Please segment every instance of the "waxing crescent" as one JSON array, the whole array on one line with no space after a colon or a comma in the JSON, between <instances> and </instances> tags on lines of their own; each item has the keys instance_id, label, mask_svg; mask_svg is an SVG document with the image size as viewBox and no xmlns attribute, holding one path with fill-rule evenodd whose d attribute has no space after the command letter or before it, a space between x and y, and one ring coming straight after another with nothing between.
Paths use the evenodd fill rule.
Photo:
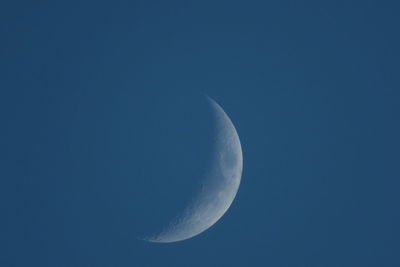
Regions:
<instances>
[{"instance_id":1,"label":"waxing crescent","mask_svg":"<svg viewBox=\"0 0 400 267\"><path fill-rule=\"evenodd\" d=\"M181 214L171 221L161 232L143 239L150 242L165 243L175 242L185 240L195 236L206 230L216 223L225 213L231 205L237 193L241 180L243 165L243 158L241 144L236 130L231 120L222 108L212 99L207 97L208 102L213 112L215 120L215 129L213 157L211 165L205 173L199 191Z\"/></svg>"}]
</instances>

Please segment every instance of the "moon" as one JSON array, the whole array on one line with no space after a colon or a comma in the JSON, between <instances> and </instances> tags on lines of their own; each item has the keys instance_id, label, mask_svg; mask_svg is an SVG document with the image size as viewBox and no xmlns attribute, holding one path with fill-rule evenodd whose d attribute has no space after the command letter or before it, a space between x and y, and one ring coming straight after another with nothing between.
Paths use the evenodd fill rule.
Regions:
<instances>
[{"instance_id":1,"label":"moon","mask_svg":"<svg viewBox=\"0 0 400 267\"><path fill-rule=\"evenodd\" d=\"M221 107L212 99L207 96L207 101L212 111L215 121L215 128L213 156L210 166L206 171L201 182L200 188L194 197L184 209L182 213L176 217L160 232L149 237L143 238L145 241L159 243L168 243L180 241L188 239L198 235L212 226L224 215L232 203L237 193L241 180L243 165L243 158L240 140L236 130L231 120Z\"/></svg>"}]
</instances>

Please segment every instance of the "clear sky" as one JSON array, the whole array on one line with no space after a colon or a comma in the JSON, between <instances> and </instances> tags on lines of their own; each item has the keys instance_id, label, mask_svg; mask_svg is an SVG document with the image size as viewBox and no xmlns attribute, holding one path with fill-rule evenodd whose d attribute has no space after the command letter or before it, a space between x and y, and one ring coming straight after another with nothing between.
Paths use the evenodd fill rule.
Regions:
<instances>
[{"instance_id":1,"label":"clear sky","mask_svg":"<svg viewBox=\"0 0 400 267\"><path fill-rule=\"evenodd\" d=\"M399 160L400 154L399 9L397 1L67 1L5 1L0 2L0 267L171 266L234 267L238 266L309 267L400 266ZM209 95L221 105L235 124L242 143L244 162L242 182L233 205L219 222L202 234L187 241L170 244L147 243L136 239L144 230L154 226L169 215L168 208L180 210L183 200L191 195L193 184L186 177L195 177L206 165L210 133L209 115L201 94Z\"/></svg>"}]
</instances>

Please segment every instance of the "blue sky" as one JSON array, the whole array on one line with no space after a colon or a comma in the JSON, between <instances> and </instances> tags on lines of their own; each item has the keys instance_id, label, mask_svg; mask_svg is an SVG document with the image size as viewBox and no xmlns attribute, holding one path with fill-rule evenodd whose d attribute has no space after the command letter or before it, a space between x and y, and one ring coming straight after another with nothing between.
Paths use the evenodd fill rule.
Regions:
<instances>
[{"instance_id":1,"label":"blue sky","mask_svg":"<svg viewBox=\"0 0 400 267\"><path fill-rule=\"evenodd\" d=\"M0 266L259 266L399 266L399 160L399 34L398 2L394 1L178 1L13 1L2 1L0 9ZM158 224L154 214L163 218L169 215L168 209L179 209L183 199L189 196L193 186L185 177L195 177L207 160L208 112L201 100L201 94L209 95L222 106L235 124L243 146L244 168L241 187L232 206L221 220L206 232L192 239L172 244L151 244L136 239L143 229ZM187 129L197 134L184 134Z\"/></svg>"}]
</instances>

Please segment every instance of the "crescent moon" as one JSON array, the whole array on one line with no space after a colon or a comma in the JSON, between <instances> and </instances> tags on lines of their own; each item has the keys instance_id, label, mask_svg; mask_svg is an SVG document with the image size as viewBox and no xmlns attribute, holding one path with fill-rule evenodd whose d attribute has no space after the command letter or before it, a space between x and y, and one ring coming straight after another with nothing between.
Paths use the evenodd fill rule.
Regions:
<instances>
[{"instance_id":1,"label":"crescent moon","mask_svg":"<svg viewBox=\"0 0 400 267\"><path fill-rule=\"evenodd\" d=\"M242 150L240 140L236 130L231 120L221 107L212 99L207 97L215 118L216 132L214 141L214 153L211 166L205 174L199 191L190 203L181 214L174 219L161 233L144 239L149 242L166 243L181 241L191 238L201 233L209 228L217 222L225 213L232 203L237 193L241 180L243 165L243 161Z\"/></svg>"}]
</instances>

